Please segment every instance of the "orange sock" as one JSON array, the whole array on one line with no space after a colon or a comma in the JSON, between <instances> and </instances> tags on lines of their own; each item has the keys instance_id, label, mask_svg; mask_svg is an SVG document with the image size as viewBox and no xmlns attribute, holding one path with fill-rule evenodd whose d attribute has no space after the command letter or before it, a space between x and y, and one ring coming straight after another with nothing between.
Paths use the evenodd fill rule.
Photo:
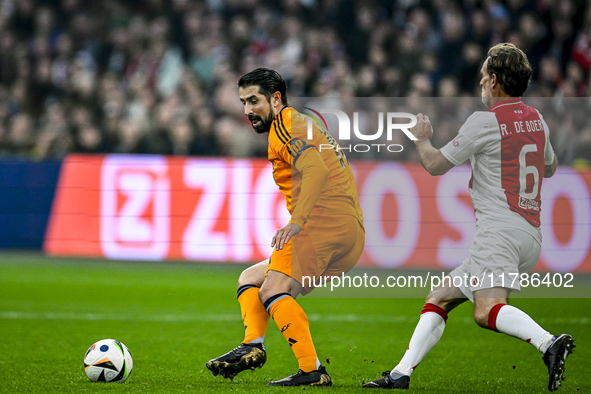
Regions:
<instances>
[{"instance_id":1,"label":"orange sock","mask_svg":"<svg viewBox=\"0 0 591 394\"><path fill-rule=\"evenodd\" d=\"M317 356L310 332L308 318L301 306L296 301L296 300L286 293L282 293L279 299L273 297L265 303L269 310L270 315L274 320L291 347L298 361L299 369L305 372L309 372L317 369Z\"/></svg>"},{"instance_id":2,"label":"orange sock","mask_svg":"<svg viewBox=\"0 0 591 394\"><path fill-rule=\"evenodd\" d=\"M267 329L270 316L261 302L259 298L259 287L252 285L243 285L238 290L238 298L241 308L241 312L245 329L245 337L242 343L248 344L260 338L261 338L258 342L263 342Z\"/></svg>"}]
</instances>

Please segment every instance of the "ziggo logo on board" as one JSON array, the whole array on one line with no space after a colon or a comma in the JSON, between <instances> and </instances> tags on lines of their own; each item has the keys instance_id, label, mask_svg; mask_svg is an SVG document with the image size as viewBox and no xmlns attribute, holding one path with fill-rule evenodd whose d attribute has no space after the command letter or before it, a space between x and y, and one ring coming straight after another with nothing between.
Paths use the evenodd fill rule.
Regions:
<instances>
[{"instance_id":1,"label":"ziggo logo on board","mask_svg":"<svg viewBox=\"0 0 591 394\"><path fill-rule=\"evenodd\" d=\"M290 220L284 198L273 181L271 165L265 160L178 158L151 156L108 155L89 160L87 156L74 156L65 161L50 219L45 248L51 254L75 254L81 252L116 259L160 260L167 259L249 262L267 259L271 252L270 243L275 231ZM418 163L359 162L353 163L366 231L366 246L359 265L454 268L468 255L475 229L475 220L467 189L470 173L470 166L459 166L441 177L430 177ZM555 176L544 180L542 191L542 221L543 243L541 260L544 268L556 271L591 270L591 173L582 174L560 167ZM72 209L73 200L80 206Z\"/></svg>"}]
</instances>

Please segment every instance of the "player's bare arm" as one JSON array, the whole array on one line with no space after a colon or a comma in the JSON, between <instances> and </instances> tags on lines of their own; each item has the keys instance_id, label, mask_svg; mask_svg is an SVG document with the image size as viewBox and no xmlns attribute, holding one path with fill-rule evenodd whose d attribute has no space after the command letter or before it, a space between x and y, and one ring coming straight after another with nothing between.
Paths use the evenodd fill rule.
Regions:
<instances>
[{"instance_id":1,"label":"player's bare arm","mask_svg":"<svg viewBox=\"0 0 591 394\"><path fill-rule=\"evenodd\" d=\"M428 117L420 113L417 116L417 123L414 127L410 129L411 133L418 139L415 142L421 163L423 166L430 174L435 176L444 174L455 166L447 159L443 155L439 150L433 147L430 141L433 135L433 129Z\"/></svg>"},{"instance_id":2,"label":"player's bare arm","mask_svg":"<svg viewBox=\"0 0 591 394\"><path fill-rule=\"evenodd\" d=\"M544 178L548 178L552 177L555 173L557 168L557 160L556 156L554 156L554 160L552 164L548 165L545 165Z\"/></svg>"}]
</instances>

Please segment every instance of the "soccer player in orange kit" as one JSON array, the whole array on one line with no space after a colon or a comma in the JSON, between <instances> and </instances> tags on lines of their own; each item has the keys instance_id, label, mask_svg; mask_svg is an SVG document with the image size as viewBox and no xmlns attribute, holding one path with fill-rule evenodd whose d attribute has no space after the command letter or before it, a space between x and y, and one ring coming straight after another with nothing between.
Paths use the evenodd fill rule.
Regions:
<instances>
[{"instance_id":1,"label":"soccer player in orange kit","mask_svg":"<svg viewBox=\"0 0 591 394\"><path fill-rule=\"evenodd\" d=\"M268 159L273 164L273 177L281 192L285 195L287 208L291 215L290 222L276 232L271 241L273 251L270 258L245 269L238 279L237 292L245 329L245 338L239 346L226 354L207 362L207 367L215 374L231 379L243 370L263 367L266 360L264 341L270 316L272 317L296 356L299 366L299 372L280 380L270 382L268 386L332 385L332 381L325 368L319 362L310 332L307 315L295 299L300 292L305 295L313 289L302 277L336 276L348 271L357 263L364 247L365 233L353 172L345 156L336 142L321 125L313 124L312 138L308 139L308 117L288 106L286 84L280 74L270 69L258 68L243 76L238 83L240 100L244 107L244 111L256 133L269 133Z\"/></svg>"}]
</instances>

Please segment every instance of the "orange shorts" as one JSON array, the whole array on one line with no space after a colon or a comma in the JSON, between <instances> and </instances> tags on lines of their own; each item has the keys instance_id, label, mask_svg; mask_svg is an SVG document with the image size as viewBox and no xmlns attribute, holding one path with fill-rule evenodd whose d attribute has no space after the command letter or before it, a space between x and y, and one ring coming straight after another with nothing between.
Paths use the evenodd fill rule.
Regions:
<instances>
[{"instance_id":1,"label":"orange shorts","mask_svg":"<svg viewBox=\"0 0 591 394\"><path fill-rule=\"evenodd\" d=\"M337 276L353 268L361 256L365 242L365 230L355 217L350 215L329 216L325 215L310 216L308 221L299 233L294 236L281 250L273 250L265 275L271 270L277 271L289 276L301 284L302 277ZM301 290L304 295L310 292L313 288L307 286ZM306 285L310 282L306 279Z\"/></svg>"}]
</instances>

